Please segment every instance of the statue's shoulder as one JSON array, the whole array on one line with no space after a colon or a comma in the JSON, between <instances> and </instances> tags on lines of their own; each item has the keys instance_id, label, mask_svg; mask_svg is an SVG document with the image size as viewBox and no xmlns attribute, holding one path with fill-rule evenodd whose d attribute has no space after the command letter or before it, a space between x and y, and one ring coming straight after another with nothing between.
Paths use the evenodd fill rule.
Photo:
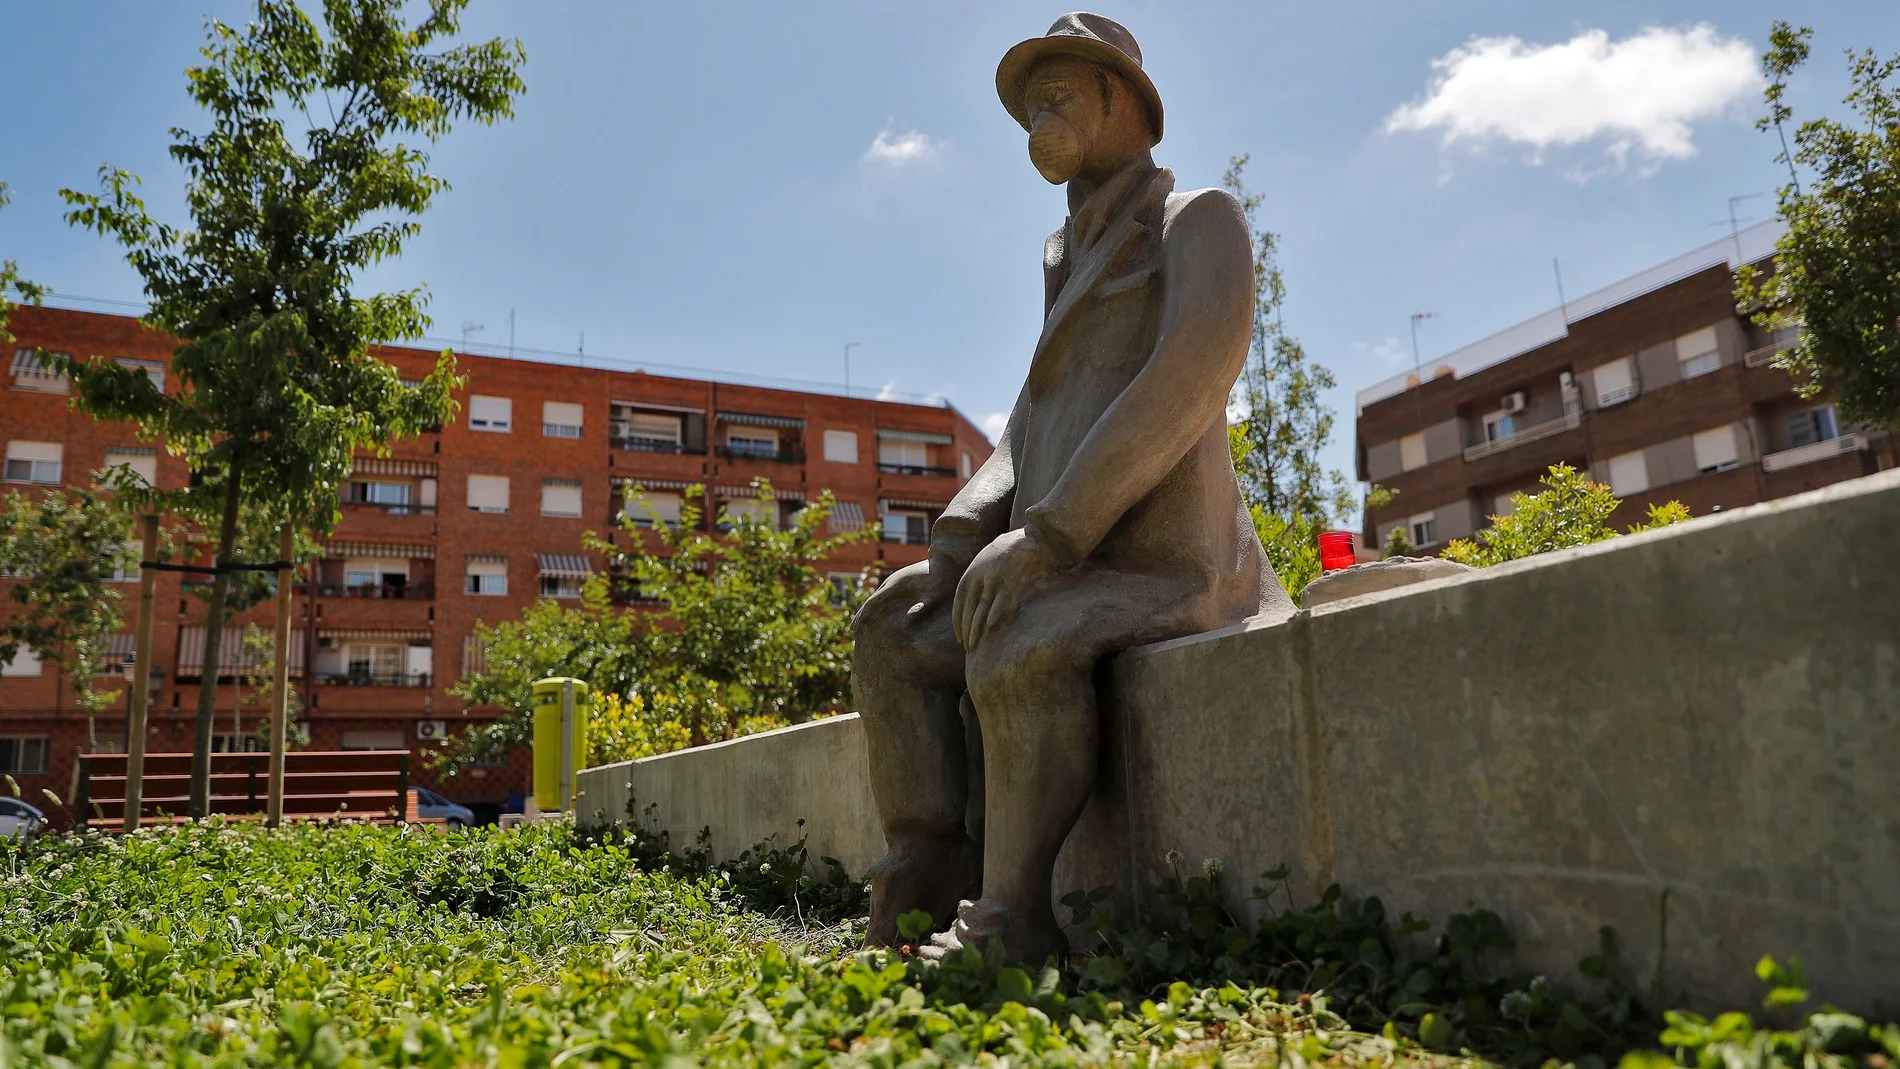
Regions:
<instances>
[{"instance_id":1,"label":"statue's shoulder","mask_svg":"<svg viewBox=\"0 0 1900 1069\"><path fill-rule=\"evenodd\" d=\"M1195 240L1230 233L1247 234L1247 223L1241 204L1229 191L1218 187L1168 193L1163 207L1162 232L1164 242L1172 238Z\"/></svg>"}]
</instances>

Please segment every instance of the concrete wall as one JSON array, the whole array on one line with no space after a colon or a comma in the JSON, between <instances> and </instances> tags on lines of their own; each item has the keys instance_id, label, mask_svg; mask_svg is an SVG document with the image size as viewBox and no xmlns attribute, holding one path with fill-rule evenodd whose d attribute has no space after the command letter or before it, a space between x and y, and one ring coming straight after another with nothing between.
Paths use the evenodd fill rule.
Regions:
<instances>
[{"instance_id":1,"label":"concrete wall","mask_svg":"<svg viewBox=\"0 0 1900 1069\"><path fill-rule=\"evenodd\" d=\"M1561 976L1594 949L1598 925L1615 926L1634 975L1646 981L1660 965L1666 987L1700 1005L1754 1006L1759 992L1750 967L1761 953L1803 957L1816 979L1817 997L1860 1009L1900 1004L1900 578L1892 532L1900 529L1900 473L1888 473L1642 535L1325 606L1276 626L1247 626L1130 651L1113 662L1098 791L1059 861L1056 892L1111 884L1132 897L1163 874L1166 852L1222 860L1225 886L1242 909L1255 875L1285 862L1299 902L1310 902L1329 882L1435 921L1475 905L1498 910L1519 940L1520 963ZM582 775L590 805L629 779L677 837L710 822L725 853L807 816L814 847L858 870L881 849L864 780L861 727L849 717Z\"/></svg>"}]
</instances>

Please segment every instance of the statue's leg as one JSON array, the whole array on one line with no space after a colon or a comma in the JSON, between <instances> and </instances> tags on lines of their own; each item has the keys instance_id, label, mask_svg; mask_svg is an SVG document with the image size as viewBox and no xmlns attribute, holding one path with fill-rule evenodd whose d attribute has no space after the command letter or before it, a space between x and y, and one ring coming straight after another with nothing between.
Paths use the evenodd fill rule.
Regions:
<instances>
[{"instance_id":1,"label":"statue's leg","mask_svg":"<svg viewBox=\"0 0 1900 1069\"><path fill-rule=\"evenodd\" d=\"M1002 936L1011 959L1034 964L1067 951L1052 905L1051 885L1056 857L1091 793L1098 766L1100 722L1094 673L1102 657L1133 645L1200 629L1195 600L1179 581L1147 576L1097 572L1031 596L1003 626L993 629L968 656L968 685L982 728L985 802L983 898L961 910L956 936Z\"/></svg>"},{"instance_id":2,"label":"statue's leg","mask_svg":"<svg viewBox=\"0 0 1900 1069\"><path fill-rule=\"evenodd\" d=\"M855 623L853 690L866 739L872 788L888 850L867 874L873 888L868 943L889 946L899 941L896 917L916 909L930 913L936 928L950 925L958 902L979 892L981 873L981 851L966 829L966 811L972 772L965 751L963 653L950 628L947 596L940 596L924 562L896 572L867 604Z\"/></svg>"}]
</instances>

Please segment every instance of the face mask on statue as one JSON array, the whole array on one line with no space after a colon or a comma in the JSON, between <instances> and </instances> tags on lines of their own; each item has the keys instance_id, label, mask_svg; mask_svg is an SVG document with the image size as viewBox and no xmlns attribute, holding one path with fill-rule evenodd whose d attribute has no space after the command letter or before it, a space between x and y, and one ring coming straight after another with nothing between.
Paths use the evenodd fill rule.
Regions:
<instances>
[{"instance_id":1,"label":"face mask on statue","mask_svg":"<svg viewBox=\"0 0 1900 1069\"><path fill-rule=\"evenodd\" d=\"M1054 112L1044 112L1036 118L1029 136L1028 149L1031 161L1039 173L1051 184L1062 184L1073 178L1082 166L1084 152L1082 134L1073 124Z\"/></svg>"}]
</instances>

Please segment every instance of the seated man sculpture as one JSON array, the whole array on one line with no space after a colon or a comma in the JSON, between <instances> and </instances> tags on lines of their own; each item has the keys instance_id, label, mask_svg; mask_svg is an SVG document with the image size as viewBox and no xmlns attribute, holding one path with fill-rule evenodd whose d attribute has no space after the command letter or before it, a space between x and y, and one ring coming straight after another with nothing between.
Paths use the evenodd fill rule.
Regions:
<instances>
[{"instance_id":1,"label":"seated man sculpture","mask_svg":"<svg viewBox=\"0 0 1900 1069\"><path fill-rule=\"evenodd\" d=\"M871 780L889 853L872 868L871 944L894 944L900 914L924 909L940 929L934 949L1001 941L1010 958L1036 964L1067 949L1051 903L1054 862L1095 783L1100 732L1095 673L1104 658L1133 646L1294 611L1266 559L1238 489L1224 420L1229 394L1249 350L1255 286L1249 232L1240 204L1222 189L1174 193L1172 175L1151 161L1163 129L1161 104L1130 33L1106 17L1077 12L1006 53L995 78L1003 105L1028 131L1029 160L1047 181L1067 185L1068 219L1044 244L1045 317L1026 380L995 451L934 524L927 560L895 572L856 617L853 685L868 744Z\"/></svg>"}]
</instances>

